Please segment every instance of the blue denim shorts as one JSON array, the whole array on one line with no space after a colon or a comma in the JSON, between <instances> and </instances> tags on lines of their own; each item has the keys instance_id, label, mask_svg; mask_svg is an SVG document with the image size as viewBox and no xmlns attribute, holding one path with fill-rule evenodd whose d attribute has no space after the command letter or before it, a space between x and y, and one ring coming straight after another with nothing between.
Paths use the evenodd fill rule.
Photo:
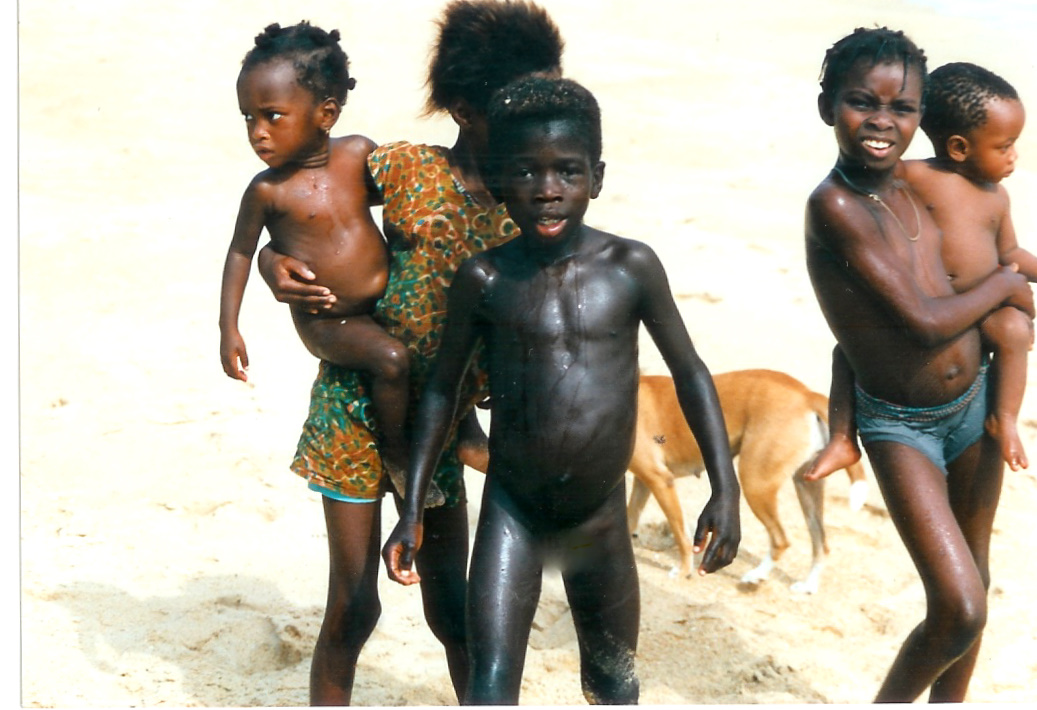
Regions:
<instances>
[{"instance_id":1,"label":"blue denim shorts","mask_svg":"<svg viewBox=\"0 0 1037 710\"><path fill-rule=\"evenodd\" d=\"M983 436L991 390L988 386L988 362L984 361L975 381L966 392L952 402L928 408L915 408L891 403L869 395L857 385L856 390L856 421L860 438L865 443L889 441L905 444L921 452L946 474L946 467Z\"/></svg>"}]
</instances>

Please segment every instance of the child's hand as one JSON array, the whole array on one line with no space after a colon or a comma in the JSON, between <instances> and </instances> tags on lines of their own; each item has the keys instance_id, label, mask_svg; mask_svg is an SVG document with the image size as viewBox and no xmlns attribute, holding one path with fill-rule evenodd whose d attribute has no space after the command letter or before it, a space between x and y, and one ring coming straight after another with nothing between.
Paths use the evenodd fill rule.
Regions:
<instances>
[{"instance_id":1,"label":"child's hand","mask_svg":"<svg viewBox=\"0 0 1037 710\"><path fill-rule=\"evenodd\" d=\"M714 572L730 564L736 556L741 537L739 506L740 493L737 486L734 491L724 494L711 496L699 518L693 544L695 555L705 551L698 569L700 575Z\"/></svg>"},{"instance_id":2,"label":"child's hand","mask_svg":"<svg viewBox=\"0 0 1037 710\"><path fill-rule=\"evenodd\" d=\"M226 333L221 336L220 354L224 372L231 378L247 382L248 357L243 339L237 331L230 333Z\"/></svg>"},{"instance_id":3,"label":"child's hand","mask_svg":"<svg viewBox=\"0 0 1037 710\"><path fill-rule=\"evenodd\" d=\"M277 301L300 307L314 314L332 307L336 300L335 296L327 288L314 283L316 276L305 262L280 253L267 246L260 251L258 261L258 269Z\"/></svg>"},{"instance_id":4,"label":"child's hand","mask_svg":"<svg viewBox=\"0 0 1037 710\"><path fill-rule=\"evenodd\" d=\"M1033 294L1026 277L1018 272L1018 267L1015 263L998 268L1000 272L1011 279L1013 289L1002 305L1011 306L1023 311L1031 318L1035 318L1035 311Z\"/></svg>"},{"instance_id":5,"label":"child's hand","mask_svg":"<svg viewBox=\"0 0 1037 710\"><path fill-rule=\"evenodd\" d=\"M423 535L423 525L419 523L407 523L401 518L390 535L382 551L382 555L384 560L389 578L403 585L410 585L420 582L420 577L416 571L412 569L414 557L421 546Z\"/></svg>"}]
</instances>

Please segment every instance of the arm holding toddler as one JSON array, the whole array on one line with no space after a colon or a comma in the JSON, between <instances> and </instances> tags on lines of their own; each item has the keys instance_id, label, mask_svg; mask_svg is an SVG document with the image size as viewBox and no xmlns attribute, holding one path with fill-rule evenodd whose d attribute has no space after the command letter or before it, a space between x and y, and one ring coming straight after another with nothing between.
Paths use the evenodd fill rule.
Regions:
<instances>
[{"instance_id":1,"label":"arm holding toddler","mask_svg":"<svg viewBox=\"0 0 1037 710\"><path fill-rule=\"evenodd\" d=\"M808 258L815 259L818 250L827 252L874 296L895 322L900 323L908 336L924 347L937 347L954 339L973 327L985 316L1003 305L1016 307L1034 317L1033 295L1026 280L1011 267L1001 267L971 289L961 294L931 295L921 288L918 275L911 271L907 261L887 243L882 232L871 227L874 221L857 199L847 199L845 192L829 188L815 192L808 203L807 226L810 241Z\"/></svg>"},{"instance_id":2,"label":"arm holding toddler","mask_svg":"<svg viewBox=\"0 0 1037 710\"><path fill-rule=\"evenodd\" d=\"M267 244L260 251L257 259L259 271L277 301L297 307L313 314L329 309L334 305L336 298L329 289L315 282L316 276L306 263L300 260L276 251L271 245ZM364 169L364 179L368 206L382 205L383 199L369 170ZM369 139L362 139L368 153L373 149L374 145Z\"/></svg>"}]
</instances>

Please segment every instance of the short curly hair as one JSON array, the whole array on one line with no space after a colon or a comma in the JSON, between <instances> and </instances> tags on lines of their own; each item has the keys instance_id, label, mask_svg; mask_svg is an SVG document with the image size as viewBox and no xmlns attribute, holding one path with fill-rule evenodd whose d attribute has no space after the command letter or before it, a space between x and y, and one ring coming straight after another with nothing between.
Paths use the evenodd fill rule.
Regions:
<instances>
[{"instance_id":1,"label":"short curly hair","mask_svg":"<svg viewBox=\"0 0 1037 710\"><path fill-rule=\"evenodd\" d=\"M856 28L851 34L844 37L827 50L822 66L820 84L825 101L833 102L845 79L847 74L858 61L865 60L872 66L889 63L902 63L905 75L911 66L919 69L924 90L927 80L927 59L924 52L901 31L895 31L885 27L873 28Z\"/></svg>"},{"instance_id":2,"label":"short curly hair","mask_svg":"<svg viewBox=\"0 0 1037 710\"><path fill-rule=\"evenodd\" d=\"M245 74L258 66L280 60L290 61L295 69L299 85L306 89L319 101L334 97L341 105L345 103L348 91L354 88L355 80L349 76L349 59L339 43L340 37L338 30L326 31L305 21L294 25L283 29L278 23L269 24L255 39L255 45L246 55L242 63L241 74Z\"/></svg>"},{"instance_id":3,"label":"short curly hair","mask_svg":"<svg viewBox=\"0 0 1037 710\"><path fill-rule=\"evenodd\" d=\"M575 81L538 75L528 75L498 90L491 99L487 115L491 174L496 176L515 146L515 141L525 127L553 121L568 121L575 127L573 133L583 141L591 163L598 163L602 152L602 133L600 108L593 94Z\"/></svg>"},{"instance_id":4,"label":"short curly hair","mask_svg":"<svg viewBox=\"0 0 1037 710\"><path fill-rule=\"evenodd\" d=\"M938 155L946 154L946 140L954 135L968 136L971 132L984 125L988 119L987 109L990 101L995 99L1019 100L1018 94L1013 86L995 73L977 65L965 62L957 62L943 65L932 72L926 91L926 109L921 121L921 127L932 143Z\"/></svg>"},{"instance_id":5,"label":"short curly hair","mask_svg":"<svg viewBox=\"0 0 1037 710\"><path fill-rule=\"evenodd\" d=\"M484 112L494 91L523 75L535 72L560 72L564 43L558 28L545 10L526 0L452 0L438 22L439 34L432 51L426 84L428 91L425 110L428 115L450 110L456 101L463 100L480 113Z\"/></svg>"}]
</instances>

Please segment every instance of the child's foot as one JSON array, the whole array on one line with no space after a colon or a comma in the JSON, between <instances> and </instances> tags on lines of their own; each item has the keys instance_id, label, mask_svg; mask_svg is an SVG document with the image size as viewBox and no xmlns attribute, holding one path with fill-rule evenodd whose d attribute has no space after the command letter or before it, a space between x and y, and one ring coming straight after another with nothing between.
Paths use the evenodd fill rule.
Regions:
<instances>
[{"instance_id":1,"label":"child's foot","mask_svg":"<svg viewBox=\"0 0 1037 710\"><path fill-rule=\"evenodd\" d=\"M832 438L826 446L821 450L804 477L807 480L817 480L857 463L861 458L861 452L855 441L843 436L837 436Z\"/></svg>"},{"instance_id":2,"label":"child's foot","mask_svg":"<svg viewBox=\"0 0 1037 710\"><path fill-rule=\"evenodd\" d=\"M489 457L488 438L477 418L474 409L460 421L457 451L458 457L464 465L485 474L488 469ZM478 406L483 407L481 402Z\"/></svg>"},{"instance_id":3,"label":"child's foot","mask_svg":"<svg viewBox=\"0 0 1037 710\"><path fill-rule=\"evenodd\" d=\"M469 440L463 439L458 442L457 451L459 460L466 466L485 474L488 470L489 457L488 442L484 435L481 441L477 440Z\"/></svg>"},{"instance_id":4,"label":"child's foot","mask_svg":"<svg viewBox=\"0 0 1037 710\"><path fill-rule=\"evenodd\" d=\"M392 484L400 498L405 498L406 492L407 472L405 468L383 458L383 466ZM434 481L430 481L425 500L424 508L433 508L441 506L445 503L445 496L440 488Z\"/></svg>"},{"instance_id":5,"label":"child's foot","mask_svg":"<svg viewBox=\"0 0 1037 710\"><path fill-rule=\"evenodd\" d=\"M1010 414L1003 413L999 414L990 414L986 421L986 430L993 437L999 441L1004 461L1008 464L1012 471L1028 468L1028 460L1018 431L1016 418Z\"/></svg>"}]
</instances>

